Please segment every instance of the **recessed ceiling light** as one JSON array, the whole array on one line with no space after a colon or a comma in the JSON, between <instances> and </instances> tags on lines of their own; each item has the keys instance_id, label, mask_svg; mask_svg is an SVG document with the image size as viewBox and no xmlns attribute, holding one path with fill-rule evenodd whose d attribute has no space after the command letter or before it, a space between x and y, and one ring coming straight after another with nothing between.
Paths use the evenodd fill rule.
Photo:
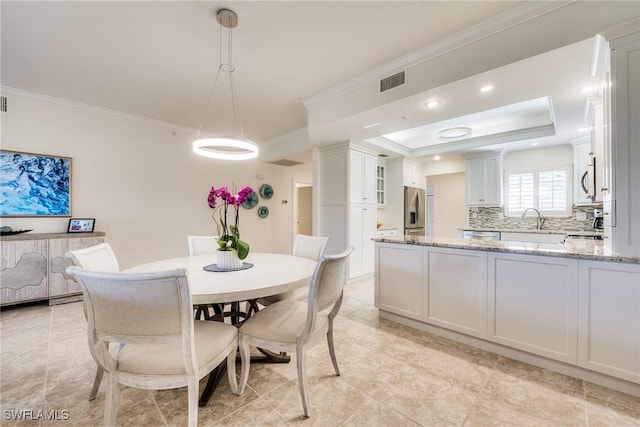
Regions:
<instances>
[{"instance_id":1,"label":"recessed ceiling light","mask_svg":"<svg viewBox=\"0 0 640 427\"><path fill-rule=\"evenodd\" d=\"M440 156L439 155L435 155L434 158L435 161L440 160Z\"/></svg>"},{"instance_id":2,"label":"recessed ceiling light","mask_svg":"<svg viewBox=\"0 0 640 427\"><path fill-rule=\"evenodd\" d=\"M374 123L363 126L362 129L369 129L374 127L379 126L382 124L378 122L379 123Z\"/></svg>"},{"instance_id":3,"label":"recessed ceiling light","mask_svg":"<svg viewBox=\"0 0 640 427\"><path fill-rule=\"evenodd\" d=\"M594 86L588 86L590 87L586 87L580 90L581 93L584 93L595 92L598 88Z\"/></svg>"},{"instance_id":4,"label":"recessed ceiling light","mask_svg":"<svg viewBox=\"0 0 640 427\"><path fill-rule=\"evenodd\" d=\"M484 93L492 91L494 88L494 86L490 85L485 85L480 88L480 91Z\"/></svg>"},{"instance_id":5,"label":"recessed ceiling light","mask_svg":"<svg viewBox=\"0 0 640 427\"><path fill-rule=\"evenodd\" d=\"M441 101L437 100L433 100L428 102L425 104L428 108L434 108L438 107L441 103Z\"/></svg>"},{"instance_id":6,"label":"recessed ceiling light","mask_svg":"<svg viewBox=\"0 0 640 427\"><path fill-rule=\"evenodd\" d=\"M532 146L537 146L540 144L537 142L535 142L530 145Z\"/></svg>"},{"instance_id":7,"label":"recessed ceiling light","mask_svg":"<svg viewBox=\"0 0 640 427\"><path fill-rule=\"evenodd\" d=\"M442 130L437 133L438 137L442 139L451 139L464 137L470 135L472 131L472 129L468 127L453 127Z\"/></svg>"}]
</instances>

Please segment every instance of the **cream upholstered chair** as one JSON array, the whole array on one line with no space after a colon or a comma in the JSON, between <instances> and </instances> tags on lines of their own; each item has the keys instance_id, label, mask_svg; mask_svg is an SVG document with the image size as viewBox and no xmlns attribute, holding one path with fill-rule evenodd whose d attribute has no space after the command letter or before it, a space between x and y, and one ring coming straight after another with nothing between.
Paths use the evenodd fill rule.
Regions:
<instances>
[{"instance_id":1,"label":"cream upholstered chair","mask_svg":"<svg viewBox=\"0 0 640 427\"><path fill-rule=\"evenodd\" d=\"M94 359L106 372L107 386L103 424L108 427L116 424L118 406L119 384L142 389L168 389L188 386L188 426L197 426L199 381L226 359L229 380L232 392L238 392L235 370L235 361L237 345L237 328L226 323L194 320L192 314L192 301L185 269L146 273L108 273L89 271L73 266L66 269L82 287L88 314L88 334L89 348ZM119 344L117 354L113 355L108 351L109 343Z\"/></svg>"},{"instance_id":2,"label":"cream upholstered chair","mask_svg":"<svg viewBox=\"0 0 640 427\"><path fill-rule=\"evenodd\" d=\"M103 243L79 250L67 251L66 256L72 260L75 265L84 269L103 272L118 272L119 270L117 259L111 247L108 243ZM92 388L89 397L90 401L95 399L103 378L103 369L98 365ZM83 308L85 313L85 318L87 317L86 304Z\"/></svg>"},{"instance_id":3,"label":"cream upholstered chair","mask_svg":"<svg viewBox=\"0 0 640 427\"><path fill-rule=\"evenodd\" d=\"M292 254L295 256L305 257L317 261L322 256L329 238L327 237L311 236L298 234L295 239ZM259 299L258 301L261 305L266 306L285 299L294 299L303 301L307 298L309 290L309 286L304 286L291 291L287 292Z\"/></svg>"},{"instance_id":4,"label":"cream upholstered chair","mask_svg":"<svg viewBox=\"0 0 640 427\"><path fill-rule=\"evenodd\" d=\"M296 352L299 389L305 416L310 417L310 409L307 389L306 366L306 354L307 348L318 343L322 338L326 337L332 362L336 375L340 375L336 357L333 339L333 321L340 309L343 293L343 286L348 257L354 248L350 247L339 255L321 256L312 277L307 301L303 302L293 299L282 300L266 307L247 320L240 328L239 344L242 361L242 366L239 390L242 395L247 385L250 366L250 345L278 352Z\"/></svg>"},{"instance_id":5,"label":"cream upholstered chair","mask_svg":"<svg viewBox=\"0 0 640 427\"><path fill-rule=\"evenodd\" d=\"M189 256L206 255L215 254L219 246L217 242L218 236L194 236L191 235L187 236L188 248L188 252Z\"/></svg>"}]
</instances>

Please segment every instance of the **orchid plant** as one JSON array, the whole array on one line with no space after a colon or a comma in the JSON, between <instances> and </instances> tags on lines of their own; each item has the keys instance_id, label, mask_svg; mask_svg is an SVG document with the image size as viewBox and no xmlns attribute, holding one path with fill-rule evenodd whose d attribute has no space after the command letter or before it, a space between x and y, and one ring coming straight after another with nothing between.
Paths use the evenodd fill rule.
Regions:
<instances>
[{"instance_id":1,"label":"orchid plant","mask_svg":"<svg viewBox=\"0 0 640 427\"><path fill-rule=\"evenodd\" d=\"M226 186L216 188L212 186L209 192L208 199L208 206L213 209L212 217L216 223L218 231L219 238L217 242L221 250L233 250L237 251L238 258L242 260L246 258L249 252L249 244L240 239L239 226L239 209L253 191L251 187L247 186L243 187L237 194L233 194ZM228 211L231 206L235 211L234 219L232 225L228 221ZM218 219L215 218L218 214Z\"/></svg>"}]
</instances>

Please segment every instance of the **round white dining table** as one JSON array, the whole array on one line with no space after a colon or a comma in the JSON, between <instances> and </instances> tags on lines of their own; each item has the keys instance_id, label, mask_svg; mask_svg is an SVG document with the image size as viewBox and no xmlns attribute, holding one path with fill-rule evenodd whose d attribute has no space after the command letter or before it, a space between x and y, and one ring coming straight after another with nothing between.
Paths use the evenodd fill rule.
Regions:
<instances>
[{"instance_id":1,"label":"round white dining table","mask_svg":"<svg viewBox=\"0 0 640 427\"><path fill-rule=\"evenodd\" d=\"M244 270L217 272L205 271L204 267L216 262L215 255L205 255L168 259L144 264L127 269L125 272L143 272L160 271L181 268L186 269L191 291L193 304L212 304L251 300L278 294L296 289L309 283L317 262L306 258L290 255L266 253L250 253L244 262L252 263L253 267Z\"/></svg>"}]
</instances>

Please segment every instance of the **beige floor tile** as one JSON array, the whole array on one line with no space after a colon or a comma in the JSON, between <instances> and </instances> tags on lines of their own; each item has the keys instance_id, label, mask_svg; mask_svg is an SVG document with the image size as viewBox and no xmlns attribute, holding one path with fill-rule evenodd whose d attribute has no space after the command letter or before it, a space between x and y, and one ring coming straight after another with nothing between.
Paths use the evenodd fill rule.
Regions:
<instances>
[{"instance_id":1,"label":"beige floor tile","mask_svg":"<svg viewBox=\"0 0 640 427\"><path fill-rule=\"evenodd\" d=\"M365 400L366 396L360 391L348 384L339 377L331 376L309 378L309 398L311 410L311 418L307 419L304 415L297 381L291 381L267 394L263 398L291 423L318 426L336 426L347 419Z\"/></svg>"},{"instance_id":2,"label":"beige floor tile","mask_svg":"<svg viewBox=\"0 0 640 427\"><path fill-rule=\"evenodd\" d=\"M572 389L567 389L564 383L553 384L549 382L539 382L521 377L498 373L494 373L489 379L479 396L469 417L474 425L481 425L493 416L508 423L515 414L521 415L527 424L550 425L584 426L587 422L584 400Z\"/></svg>"},{"instance_id":3,"label":"beige floor tile","mask_svg":"<svg viewBox=\"0 0 640 427\"><path fill-rule=\"evenodd\" d=\"M584 387L587 397L591 397L635 410L640 411L640 397L633 396L611 389L585 381Z\"/></svg>"},{"instance_id":4,"label":"beige floor tile","mask_svg":"<svg viewBox=\"0 0 640 427\"><path fill-rule=\"evenodd\" d=\"M640 404L633 409L625 406L618 405L617 404L591 397L587 397L587 403L586 403L588 423L589 427L612 426L626 427L629 426L640 426Z\"/></svg>"},{"instance_id":5,"label":"beige floor tile","mask_svg":"<svg viewBox=\"0 0 640 427\"><path fill-rule=\"evenodd\" d=\"M397 426L414 426L418 427L420 425L394 410L372 399L368 399L343 423L339 425L342 427Z\"/></svg>"},{"instance_id":6,"label":"beige floor tile","mask_svg":"<svg viewBox=\"0 0 640 427\"><path fill-rule=\"evenodd\" d=\"M216 422L205 421L200 424L204 426L212 425L245 427L246 426L257 426L264 427L289 425L288 421L264 399L258 398L244 407L222 419Z\"/></svg>"}]
</instances>

